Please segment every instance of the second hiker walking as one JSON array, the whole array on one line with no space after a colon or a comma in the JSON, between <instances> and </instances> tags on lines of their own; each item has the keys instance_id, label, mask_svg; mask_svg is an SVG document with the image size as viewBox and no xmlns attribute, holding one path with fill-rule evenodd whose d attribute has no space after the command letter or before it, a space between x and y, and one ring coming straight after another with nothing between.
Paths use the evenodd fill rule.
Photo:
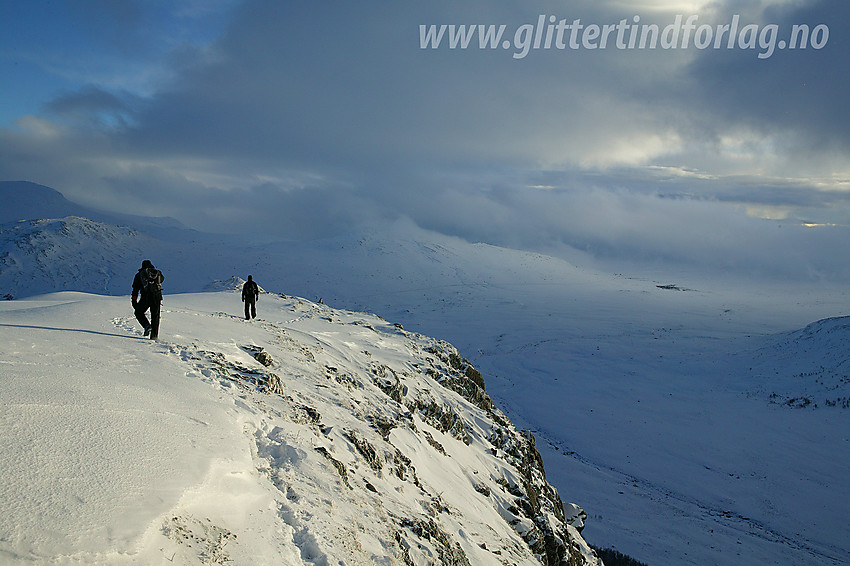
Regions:
<instances>
[{"instance_id":1,"label":"second hiker walking","mask_svg":"<svg viewBox=\"0 0 850 566\"><path fill-rule=\"evenodd\" d=\"M242 290L242 300L244 303L246 321L252 318L256 318L256 305L259 295L259 289L257 284L253 280L251 275L249 275L247 280L244 284Z\"/></svg>"}]
</instances>

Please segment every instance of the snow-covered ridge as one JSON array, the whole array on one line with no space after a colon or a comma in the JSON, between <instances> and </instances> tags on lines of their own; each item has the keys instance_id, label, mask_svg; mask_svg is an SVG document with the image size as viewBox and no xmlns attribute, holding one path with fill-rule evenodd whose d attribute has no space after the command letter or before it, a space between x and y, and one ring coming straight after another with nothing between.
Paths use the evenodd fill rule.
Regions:
<instances>
[{"instance_id":1,"label":"snow-covered ridge","mask_svg":"<svg viewBox=\"0 0 850 566\"><path fill-rule=\"evenodd\" d=\"M0 494L5 502L0 524L0 562L69 561L86 564L228 563L233 564L601 564L579 534L586 514L570 504L566 516L557 492L548 484L532 434L517 430L487 395L481 375L448 343L409 332L374 315L338 310L298 298L264 294L259 303L261 320L246 322L236 315L241 306L236 292L166 296L160 343L143 339L125 299L68 293L0 303L0 332L4 377Z\"/></svg>"},{"instance_id":2,"label":"snow-covered ridge","mask_svg":"<svg viewBox=\"0 0 850 566\"><path fill-rule=\"evenodd\" d=\"M237 290L241 291L247 280L235 275L223 280L216 280L204 287L204 291L220 291ZM259 292L264 293L268 292L263 287L258 285Z\"/></svg>"}]
</instances>

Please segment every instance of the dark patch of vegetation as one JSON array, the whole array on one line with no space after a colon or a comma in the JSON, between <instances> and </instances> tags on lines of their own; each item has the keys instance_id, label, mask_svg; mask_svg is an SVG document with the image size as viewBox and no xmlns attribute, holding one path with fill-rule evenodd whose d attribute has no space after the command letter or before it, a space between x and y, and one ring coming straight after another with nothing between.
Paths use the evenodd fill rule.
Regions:
<instances>
[{"instance_id":1,"label":"dark patch of vegetation","mask_svg":"<svg viewBox=\"0 0 850 566\"><path fill-rule=\"evenodd\" d=\"M812 400L807 397L798 397L800 398L795 397L787 400L786 405L793 408L803 408L807 407L812 404Z\"/></svg>"},{"instance_id":2,"label":"dark patch of vegetation","mask_svg":"<svg viewBox=\"0 0 850 566\"><path fill-rule=\"evenodd\" d=\"M814 402L814 400L809 397L794 397L784 398L773 392L769 397L769 402L773 404L780 404L788 407L801 409L809 407L818 408L818 404Z\"/></svg>"},{"instance_id":3,"label":"dark patch of vegetation","mask_svg":"<svg viewBox=\"0 0 850 566\"><path fill-rule=\"evenodd\" d=\"M632 558L614 549L610 548L604 549L591 545L597 556L603 560L605 566L647 566L646 564Z\"/></svg>"},{"instance_id":4,"label":"dark patch of vegetation","mask_svg":"<svg viewBox=\"0 0 850 566\"><path fill-rule=\"evenodd\" d=\"M693 291L693 289L684 288L674 284L666 284L664 285L656 285L656 287L663 290L686 291Z\"/></svg>"}]
</instances>

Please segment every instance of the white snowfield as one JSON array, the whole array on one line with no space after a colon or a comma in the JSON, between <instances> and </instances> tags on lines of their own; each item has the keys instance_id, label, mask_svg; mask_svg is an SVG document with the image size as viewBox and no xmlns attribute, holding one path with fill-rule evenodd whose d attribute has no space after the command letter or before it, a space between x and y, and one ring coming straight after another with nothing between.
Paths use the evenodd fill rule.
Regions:
<instances>
[{"instance_id":1,"label":"white snowfield","mask_svg":"<svg viewBox=\"0 0 850 566\"><path fill-rule=\"evenodd\" d=\"M160 341L144 339L127 298L65 292L0 303L0 564L234 564L238 565L419 564L538 564L549 553L563 552L580 564L600 564L579 534L584 511L568 503L566 519L556 507L560 500L543 477L536 450L475 385L477 372L447 343L408 332L373 315L337 310L296 298L263 294L258 304L260 319L248 322L238 316L242 305L236 291L165 296Z\"/></svg>"}]
</instances>

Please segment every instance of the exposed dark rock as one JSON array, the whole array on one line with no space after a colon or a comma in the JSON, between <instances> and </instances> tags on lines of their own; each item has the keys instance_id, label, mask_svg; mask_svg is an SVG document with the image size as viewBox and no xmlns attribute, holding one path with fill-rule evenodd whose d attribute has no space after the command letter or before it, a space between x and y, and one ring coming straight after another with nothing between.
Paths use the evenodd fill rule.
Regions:
<instances>
[{"instance_id":1,"label":"exposed dark rock","mask_svg":"<svg viewBox=\"0 0 850 566\"><path fill-rule=\"evenodd\" d=\"M441 528L440 515L464 513L445 502L433 486L420 482L411 459L425 454L406 453L410 433L444 456L459 449L447 436L480 450L491 449L505 475L501 478L471 469L473 495L492 505L528 547L520 552L531 551L543 566L595 564L587 547L576 531L582 529L587 515L579 506L569 505L567 515L558 493L548 482L533 433L519 430L494 404L485 390L484 377L448 343L430 339L420 346L411 347L414 362L394 366L377 354L366 370L340 359L314 368L322 378L317 387L334 389L334 397L351 408L359 423L333 427L317 410L289 397L288 419L308 426L328 447L315 447L332 465L347 488L362 490L358 497L374 498L386 488L380 481L389 476L410 484L407 489L415 490L424 515L420 518L393 517L400 559L406 563L421 559L423 552L439 564L466 565L470 561L459 544ZM265 364L257 355L264 350L256 346L243 346L263 367L246 367L214 352L199 352L220 375L244 387L283 394L279 377L266 369L275 363ZM308 350L282 332L279 341L294 357L315 363ZM346 464L333 456L333 447L342 452L355 475L350 476ZM377 333L399 331L365 324ZM344 388L337 388L324 377L344 386L353 393L347 399ZM510 547L486 549L495 556ZM406 439L396 447L394 431ZM447 435L437 442L435 430ZM415 422L427 423L426 429Z\"/></svg>"},{"instance_id":2,"label":"exposed dark rock","mask_svg":"<svg viewBox=\"0 0 850 566\"><path fill-rule=\"evenodd\" d=\"M443 566L471 566L469 560L458 543L452 540L451 536L444 531L435 520L429 518L425 519L402 519L401 526L421 539L430 541L434 546L438 555L439 564ZM396 539L403 549L408 545L404 540L404 534L397 534ZM408 556L406 563L412 564Z\"/></svg>"},{"instance_id":3,"label":"exposed dark rock","mask_svg":"<svg viewBox=\"0 0 850 566\"><path fill-rule=\"evenodd\" d=\"M349 482L348 477L347 471L344 465L338 460L332 457L328 450L322 446L316 448L316 451L326 457L331 463L337 471L343 482L346 486L353 489Z\"/></svg>"},{"instance_id":4,"label":"exposed dark rock","mask_svg":"<svg viewBox=\"0 0 850 566\"><path fill-rule=\"evenodd\" d=\"M349 431L343 434L355 447L372 469L379 473L382 469L382 462L373 446L366 440L360 437L353 431Z\"/></svg>"},{"instance_id":5,"label":"exposed dark rock","mask_svg":"<svg viewBox=\"0 0 850 566\"><path fill-rule=\"evenodd\" d=\"M373 364L372 373L374 377L374 383L392 399L399 403L403 402L404 387L395 371L388 367L382 364Z\"/></svg>"},{"instance_id":6,"label":"exposed dark rock","mask_svg":"<svg viewBox=\"0 0 850 566\"><path fill-rule=\"evenodd\" d=\"M470 444L470 439L466 430L464 421L451 406L439 404L432 399L417 399L409 402L408 407L411 412L418 412L423 420L441 432L448 434L468 445Z\"/></svg>"},{"instance_id":7,"label":"exposed dark rock","mask_svg":"<svg viewBox=\"0 0 850 566\"><path fill-rule=\"evenodd\" d=\"M430 433L426 431L423 431L423 434L430 445L438 451L441 455L447 455L444 448L440 443L436 441Z\"/></svg>"}]
</instances>

